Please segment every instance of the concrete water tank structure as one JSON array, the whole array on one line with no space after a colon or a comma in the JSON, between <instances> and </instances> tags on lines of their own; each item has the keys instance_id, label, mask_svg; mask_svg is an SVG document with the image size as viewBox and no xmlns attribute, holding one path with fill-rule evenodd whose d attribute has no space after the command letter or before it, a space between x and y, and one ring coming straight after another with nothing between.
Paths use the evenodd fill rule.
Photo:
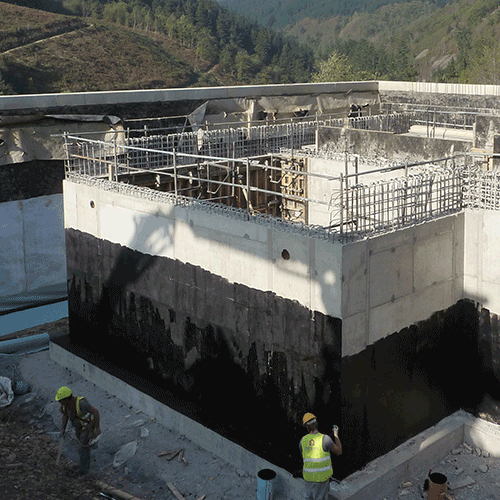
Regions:
<instances>
[{"instance_id":1,"label":"concrete water tank structure","mask_svg":"<svg viewBox=\"0 0 500 500\"><path fill-rule=\"evenodd\" d=\"M498 231L498 174L495 168L496 111L490 103L499 88L433 87L422 93L415 85L377 82L377 99L391 114L347 121L315 115L299 122L233 125L174 134L152 134L115 141L96 140L82 134L65 134L67 156L64 202L71 335L65 346L98 367L101 362L124 363L144 380L150 380L152 397L164 380L170 391L159 398L246 448L253 447L240 436L251 435L258 453L283 471L295 472L300 416L306 411L316 412L327 430L334 422L341 427L345 456L334 464L341 479L461 408L495 414L499 378L498 327L500 264L495 247ZM463 127L460 138L435 137L442 127L448 131ZM424 138L411 130L425 124ZM463 109L466 93L474 109ZM457 109L447 109L452 98ZM252 417L257 407L262 418Z\"/></svg>"}]
</instances>

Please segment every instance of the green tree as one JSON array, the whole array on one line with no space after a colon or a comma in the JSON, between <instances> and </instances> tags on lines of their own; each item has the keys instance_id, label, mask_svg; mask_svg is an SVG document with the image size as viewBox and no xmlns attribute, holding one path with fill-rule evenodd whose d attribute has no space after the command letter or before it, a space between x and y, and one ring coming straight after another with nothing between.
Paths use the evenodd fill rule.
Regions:
<instances>
[{"instance_id":1,"label":"green tree","mask_svg":"<svg viewBox=\"0 0 500 500\"><path fill-rule=\"evenodd\" d=\"M258 57L248 55L243 49L237 52L235 59L235 67L238 80L245 82L251 81L257 72L259 68L258 61Z\"/></svg>"},{"instance_id":2,"label":"green tree","mask_svg":"<svg viewBox=\"0 0 500 500\"><path fill-rule=\"evenodd\" d=\"M211 36L209 32L205 28L198 36L198 40L196 48L196 53L202 60L208 61L212 63L217 63L219 54L217 43L214 37Z\"/></svg>"},{"instance_id":3,"label":"green tree","mask_svg":"<svg viewBox=\"0 0 500 500\"><path fill-rule=\"evenodd\" d=\"M347 56L343 54L339 54L335 50L329 57L328 59L319 63L318 70L313 74L312 81L315 82L324 82L347 81L354 80L356 76Z\"/></svg>"},{"instance_id":4,"label":"green tree","mask_svg":"<svg viewBox=\"0 0 500 500\"><path fill-rule=\"evenodd\" d=\"M128 10L127 5L123 0L119 2L109 3L105 4L103 12L103 19L110 22L113 22L125 25L128 23L129 14Z\"/></svg>"},{"instance_id":5,"label":"green tree","mask_svg":"<svg viewBox=\"0 0 500 500\"><path fill-rule=\"evenodd\" d=\"M500 43L496 43L489 46L484 46L479 56L471 60L470 63L462 75L466 83L481 84L487 84L496 85L500 84Z\"/></svg>"}]
</instances>

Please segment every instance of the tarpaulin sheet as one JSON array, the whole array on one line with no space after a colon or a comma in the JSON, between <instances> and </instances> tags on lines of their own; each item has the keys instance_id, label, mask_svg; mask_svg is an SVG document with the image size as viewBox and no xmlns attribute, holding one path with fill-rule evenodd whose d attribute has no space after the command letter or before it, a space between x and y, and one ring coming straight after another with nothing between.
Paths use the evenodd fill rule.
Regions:
<instances>
[{"instance_id":1,"label":"tarpaulin sheet","mask_svg":"<svg viewBox=\"0 0 500 500\"><path fill-rule=\"evenodd\" d=\"M94 132L87 137L97 140L112 141L116 139L120 144L124 139L123 129L120 118L103 115L51 115L53 116L3 117L0 123L0 165L25 162L35 160L61 160L66 159L62 134L67 133L73 135L77 135Z\"/></svg>"}]
</instances>

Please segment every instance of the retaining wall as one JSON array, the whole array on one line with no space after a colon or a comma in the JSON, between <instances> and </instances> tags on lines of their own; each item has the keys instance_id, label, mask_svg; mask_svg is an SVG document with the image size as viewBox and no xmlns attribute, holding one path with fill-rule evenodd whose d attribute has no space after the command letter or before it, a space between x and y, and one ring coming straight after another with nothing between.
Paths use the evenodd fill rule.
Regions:
<instances>
[{"instance_id":1,"label":"retaining wall","mask_svg":"<svg viewBox=\"0 0 500 500\"><path fill-rule=\"evenodd\" d=\"M0 296L11 295L34 290L41 287L66 282L66 263L62 195L57 194L30 199L0 203Z\"/></svg>"}]
</instances>

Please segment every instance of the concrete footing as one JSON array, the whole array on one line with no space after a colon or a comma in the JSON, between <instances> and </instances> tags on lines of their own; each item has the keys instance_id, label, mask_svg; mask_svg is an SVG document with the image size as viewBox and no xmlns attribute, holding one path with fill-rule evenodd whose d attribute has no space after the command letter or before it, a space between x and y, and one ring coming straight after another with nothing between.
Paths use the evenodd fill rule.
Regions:
<instances>
[{"instance_id":1,"label":"concrete footing","mask_svg":"<svg viewBox=\"0 0 500 500\"><path fill-rule=\"evenodd\" d=\"M183 435L193 442L240 470L255 476L257 481L257 473L263 469L271 469L276 472L274 500L302 500L304 483L301 479L294 478L289 472L276 466L214 432L195 421L161 403L131 386L118 378L93 365L56 344L51 342L49 346L51 359L61 365L80 375L128 404L150 416L155 418L157 422Z\"/></svg>"},{"instance_id":2,"label":"concrete footing","mask_svg":"<svg viewBox=\"0 0 500 500\"><path fill-rule=\"evenodd\" d=\"M330 498L337 500L381 500L385 498L396 498L399 485L416 477L427 474L429 470L438 460L446 455L453 449L465 443L473 447L477 447L495 457L500 457L500 426L476 418L464 411L458 411L399 446L387 454L374 460L361 470L354 473L338 484L332 484Z\"/></svg>"}]
</instances>

